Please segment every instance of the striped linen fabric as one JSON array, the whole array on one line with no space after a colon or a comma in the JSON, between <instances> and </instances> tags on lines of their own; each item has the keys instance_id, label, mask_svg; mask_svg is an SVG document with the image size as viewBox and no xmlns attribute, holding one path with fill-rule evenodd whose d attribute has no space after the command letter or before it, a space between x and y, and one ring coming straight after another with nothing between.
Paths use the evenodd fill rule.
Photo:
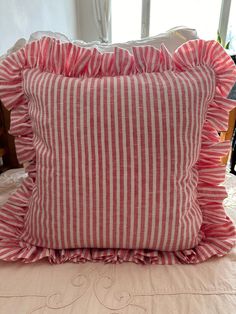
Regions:
<instances>
[{"instance_id":1,"label":"striped linen fabric","mask_svg":"<svg viewBox=\"0 0 236 314\"><path fill-rule=\"evenodd\" d=\"M164 264L201 262L215 255L222 256L232 248L236 239L235 227L225 213L221 202L227 195L224 187L220 185L224 179L225 168L220 165L220 157L229 150L229 142L219 142L218 131L227 129L228 112L236 105L226 97L236 78L236 71L232 60L216 42L197 40L183 44L172 56L163 45L159 50L153 47L134 47L132 54L117 47L114 53L101 53L95 49L91 50L46 37L28 44L22 49L6 58L0 66L0 96L4 104L11 112L11 132L15 137L19 162L27 163L28 176L17 191L0 210L0 258L9 261L21 260L31 262L46 257L52 262L58 263L67 261L80 262L95 260L114 262L130 261L134 262Z\"/></svg>"}]
</instances>

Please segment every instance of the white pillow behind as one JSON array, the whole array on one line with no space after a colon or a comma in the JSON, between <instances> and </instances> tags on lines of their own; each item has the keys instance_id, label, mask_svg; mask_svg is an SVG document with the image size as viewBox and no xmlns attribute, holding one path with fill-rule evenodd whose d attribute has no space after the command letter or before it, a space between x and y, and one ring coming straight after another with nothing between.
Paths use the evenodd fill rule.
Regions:
<instances>
[{"instance_id":1,"label":"white pillow behind","mask_svg":"<svg viewBox=\"0 0 236 314\"><path fill-rule=\"evenodd\" d=\"M37 40L45 36L59 39L62 42L68 42L70 41L77 45L82 47L95 48L102 52L113 52L115 47L120 47L125 49L131 51L133 46L139 46L148 45L160 48L162 42L170 52L174 52L176 49L178 47L189 40L196 39L198 38L196 30L182 26L180 26L171 29L164 33L159 34L155 36L149 37L142 39L130 41L122 43L116 43L108 44L102 43L98 41L89 42L85 42L80 40L70 40L66 35L59 33L48 31L39 31L32 33L28 41L29 42ZM8 50L7 54L1 57L0 60L5 57L9 54L16 51L21 48L24 47L27 42L24 38L18 40L14 46Z\"/></svg>"},{"instance_id":2,"label":"white pillow behind","mask_svg":"<svg viewBox=\"0 0 236 314\"><path fill-rule=\"evenodd\" d=\"M112 52L114 49L114 47L120 47L126 49L130 51L133 46L139 46L148 45L153 46L160 49L162 42L170 52L174 52L176 49L178 47L189 40L197 39L197 30L181 26L183 27L176 27L171 29L164 33L162 33L152 37L148 37L143 39L131 41L120 43L104 44L102 43L98 45L97 43L89 43L85 45L96 47L103 52Z\"/></svg>"}]
</instances>

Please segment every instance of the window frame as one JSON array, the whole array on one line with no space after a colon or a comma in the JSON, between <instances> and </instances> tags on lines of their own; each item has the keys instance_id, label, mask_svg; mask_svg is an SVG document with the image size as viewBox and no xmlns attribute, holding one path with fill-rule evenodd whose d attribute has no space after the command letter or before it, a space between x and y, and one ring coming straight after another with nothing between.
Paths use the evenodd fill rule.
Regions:
<instances>
[{"instance_id":1,"label":"window frame","mask_svg":"<svg viewBox=\"0 0 236 314\"><path fill-rule=\"evenodd\" d=\"M218 31L221 37L222 43L222 45L225 45L226 41L230 12L231 4L231 0L222 0L221 3L221 8L219 20L218 29L216 32ZM149 37L150 25L150 15L151 1L154 1L152 0L142 0L141 24L141 38L144 38ZM109 32L109 36L110 40L112 38L111 34L112 32L111 27L111 23L110 25Z\"/></svg>"}]
</instances>

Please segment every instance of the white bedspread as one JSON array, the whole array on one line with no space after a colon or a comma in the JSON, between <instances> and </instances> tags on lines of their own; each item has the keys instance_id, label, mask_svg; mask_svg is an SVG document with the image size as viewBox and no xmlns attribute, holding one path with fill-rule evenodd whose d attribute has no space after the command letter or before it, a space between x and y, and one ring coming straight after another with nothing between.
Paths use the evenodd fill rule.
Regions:
<instances>
[{"instance_id":1,"label":"white bedspread","mask_svg":"<svg viewBox=\"0 0 236 314\"><path fill-rule=\"evenodd\" d=\"M0 314L43 313L107 314L205 314L236 314L236 247L228 255L222 258L214 258L204 263L197 265L151 266L136 265L131 263L115 265L97 263L50 265L46 260L33 264L12 263L0 262ZM16 187L24 174L22 170L12 170L0 177L0 205L6 200L8 196ZM236 223L236 176L228 174L226 178L226 184L229 196L225 201L226 210Z\"/></svg>"}]
</instances>

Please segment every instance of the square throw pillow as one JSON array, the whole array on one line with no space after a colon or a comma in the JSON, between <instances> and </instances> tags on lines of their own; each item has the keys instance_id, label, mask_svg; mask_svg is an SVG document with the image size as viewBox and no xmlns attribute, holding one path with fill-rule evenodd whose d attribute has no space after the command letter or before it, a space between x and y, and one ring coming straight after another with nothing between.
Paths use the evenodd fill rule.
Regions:
<instances>
[{"instance_id":1,"label":"square throw pillow","mask_svg":"<svg viewBox=\"0 0 236 314\"><path fill-rule=\"evenodd\" d=\"M225 213L222 202L227 195L225 189L221 184L225 175L225 167L220 165L220 157L228 151L229 143L219 142L218 131L227 129L228 112L236 103L226 98L236 78L236 69L234 63L221 46L213 41L196 40L185 43L171 55L163 45L159 50L151 46L133 47L132 53L117 47L113 53L103 53L46 37L30 43L23 48L7 57L0 66L0 97L7 109L11 110L11 132L15 137L18 158L21 163L27 163L28 176L17 191L0 210L0 258L7 261L33 262L46 257L52 262L59 263L67 261L80 262L101 260L108 262L132 261L138 263L168 264L179 263L199 263L213 256L223 256L233 247L236 237L235 227Z\"/></svg>"}]
</instances>

